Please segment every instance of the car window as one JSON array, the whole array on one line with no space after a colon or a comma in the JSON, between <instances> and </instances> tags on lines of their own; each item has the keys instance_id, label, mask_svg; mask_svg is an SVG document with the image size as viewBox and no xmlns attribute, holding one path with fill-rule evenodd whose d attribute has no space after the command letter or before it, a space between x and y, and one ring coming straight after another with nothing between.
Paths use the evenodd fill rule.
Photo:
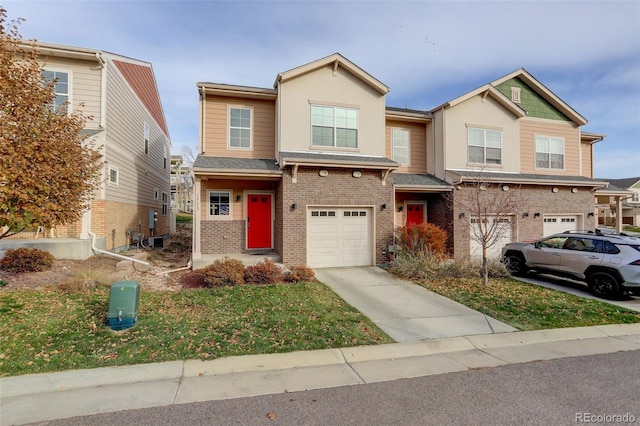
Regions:
<instances>
[{"instance_id":1,"label":"car window","mask_svg":"<svg viewBox=\"0 0 640 426\"><path fill-rule=\"evenodd\" d=\"M540 245L541 247L558 249L563 248L568 238L569 237L563 236L558 236L554 237L551 237L540 241Z\"/></svg>"},{"instance_id":2,"label":"car window","mask_svg":"<svg viewBox=\"0 0 640 426\"><path fill-rule=\"evenodd\" d=\"M608 254L616 254L620 253L620 250L612 243L608 241L603 241L603 245L602 252Z\"/></svg>"},{"instance_id":3,"label":"car window","mask_svg":"<svg viewBox=\"0 0 640 426\"><path fill-rule=\"evenodd\" d=\"M563 248L569 250L581 251L590 252L595 252L599 251L598 245L598 241L589 238L579 237L571 237L567 239L567 240Z\"/></svg>"}]
</instances>

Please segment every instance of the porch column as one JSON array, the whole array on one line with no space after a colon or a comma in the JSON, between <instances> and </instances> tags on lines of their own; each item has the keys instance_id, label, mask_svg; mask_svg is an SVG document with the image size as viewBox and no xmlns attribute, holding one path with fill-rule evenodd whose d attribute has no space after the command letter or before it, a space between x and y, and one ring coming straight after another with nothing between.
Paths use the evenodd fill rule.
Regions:
<instances>
[{"instance_id":1,"label":"porch column","mask_svg":"<svg viewBox=\"0 0 640 426\"><path fill-rule=\"evenodd\" d=\"M622 198L621 196L617 196L615 197L616 203L616 231L618 232L622 232L623 215L622 208Z\"/></svg>"},{"instance_id":2,"label":"porch column","mask_svg":"<svg viewBox=\"0 0 640 426\"><path fill-rule=\"evenodd\" d=\"M192 259L201 259L201 244L200 233L201 223L200 225L201 218L200 203L201 179L196 177L193 189L192 199L193 221L193 226L192 224L193 234L192 238L193 240L193 248Z\"/></svg>"}]
</instances>

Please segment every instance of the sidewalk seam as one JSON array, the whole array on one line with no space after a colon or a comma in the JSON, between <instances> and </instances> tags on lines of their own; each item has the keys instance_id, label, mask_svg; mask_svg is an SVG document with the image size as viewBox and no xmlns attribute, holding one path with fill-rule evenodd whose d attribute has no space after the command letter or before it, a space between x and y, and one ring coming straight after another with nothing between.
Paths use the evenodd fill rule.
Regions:
<instances>
[{"instance_id":1,"label":"sidewalk seam","mask_svg":"<svg viewBox=\"0 0 640 426\"><path fill-rule=\"evenodd\" d=\"M353 366L347 359L344 354L342 349L340 347L339 352L344 362L348 367L358 378L361 382L362 384L366 384L367 383L363 378Z\"/></svg>"}]
</instances>

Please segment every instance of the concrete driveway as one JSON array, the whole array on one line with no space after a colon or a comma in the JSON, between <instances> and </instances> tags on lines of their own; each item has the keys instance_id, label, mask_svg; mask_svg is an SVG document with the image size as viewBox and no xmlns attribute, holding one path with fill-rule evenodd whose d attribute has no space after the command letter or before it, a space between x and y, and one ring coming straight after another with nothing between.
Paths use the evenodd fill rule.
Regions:
<instances>
[{"instance_id":1,"label":"concrete driveway","mask_svg":"<svg viewBox=\"0 0 640 426\"><path fill-rule=\"evenodd\" d=\"M350 267L348 268L328 268L314 270L317 279L324 283L347 302L368 317L391 337L399 342L407 342L447 337L510 332L517 330L510 326L410 282L398 279L378 267Z\"/></svg>"},{"instance_id":2,"label":"concrete driveway","mask_svg":"<svg viewBox=\"0 0 640 426\"><path fill-rule=\"evenodd\" d=\"M525 277L512 277L515 279L524 282L537 285L571 294L576 296L593 299L625 308L631 310L640 312L640 297L636 296L631 296L625 295L619 299L613 300L604 299L593 296L589 291L586 283L581 282L568 279L559 278L551 275L539 274L541 275L529 275Z\"/></svg>"}]
</instances>

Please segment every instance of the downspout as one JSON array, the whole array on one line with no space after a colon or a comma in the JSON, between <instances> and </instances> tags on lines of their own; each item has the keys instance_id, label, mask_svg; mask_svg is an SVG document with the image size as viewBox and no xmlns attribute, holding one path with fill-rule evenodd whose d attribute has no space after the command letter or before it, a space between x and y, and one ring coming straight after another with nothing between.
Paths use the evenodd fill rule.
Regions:
<instances>
[{"instance_id":1,"label":"downspout","mask_svg":"<svg viewBox=\"0 0 640 426\"><path fill-rule=\"evenodd\" d=\"M142 264L147 266L151 265L149 263L141 260L129 257L104 250L98 249L95 245L95 234L90 231L88 232L91 237L91 247L93 251L99 253L109 255L120 259L134 262Z\"/></svg>"},{"instance_id":2,"label":"downspout","mask_svg":"<svg viewBox=\"0 0 640 426\"><path fill-rule=\"evenodd\" d=\"M190 270L192 267L192 262L191 258L190 258L187 264L187 266L167 271L163 271L156 274L158 276L167 275L172 273L181 271L186 270Z\"/></svg>"}]
</instances>

